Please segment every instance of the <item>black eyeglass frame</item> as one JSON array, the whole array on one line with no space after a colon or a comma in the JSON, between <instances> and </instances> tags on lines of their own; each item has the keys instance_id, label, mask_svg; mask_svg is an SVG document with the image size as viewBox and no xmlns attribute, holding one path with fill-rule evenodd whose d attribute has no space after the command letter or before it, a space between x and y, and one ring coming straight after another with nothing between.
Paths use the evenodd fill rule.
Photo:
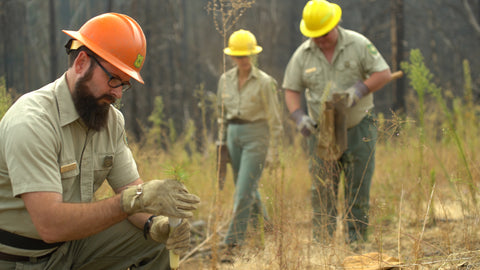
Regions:
<instances>
[{"instance_id":1,"label":"black eyeglass frame","mask_svg":"<svg viewBox=\"0 0 480 270\"><path fill-rule=\"evenodd\" d=\"M130 82L127 81L127 82L122 81L120 78L114 76L103 67L100 63L97 58L89 54L88 55L92 58L93 58L96 63L105 73L109 78L108 83L109 86L113 88L117 88L121 86L122 88L122 92L125 92L131 88L131 86Z\"/></svg>"}]
</instances>

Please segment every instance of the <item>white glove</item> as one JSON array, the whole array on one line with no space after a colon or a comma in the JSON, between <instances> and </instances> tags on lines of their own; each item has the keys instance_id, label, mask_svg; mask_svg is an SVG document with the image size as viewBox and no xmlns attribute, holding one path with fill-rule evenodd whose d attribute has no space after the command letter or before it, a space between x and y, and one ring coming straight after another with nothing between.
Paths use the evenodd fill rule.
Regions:
<instances>
[{"instance_id":1,"label":"white glove","mask_svg":"<svg viewBox=\"0 0 480 270\"><path fill-rule=\"evenodd\" d=\"M359 100L370 92L369 88L361 81L357 81L356 83L345 91L347 94L347 107L349 108L354 106Z\"/></svg>"},{"instance_id":2,"label":"white glove","mask_svg":"<svg viewBox=\"0 0 480 270\"><path fill-rule=\"evenodd\" d=\"M297 130L300 131L303 136L307 137L311 135L315 129L316 129L317 125L314 120L304 113L301 109L296 109L291 115L292 117L295 121L297 125Z\"/></svg>"}]
</instances>

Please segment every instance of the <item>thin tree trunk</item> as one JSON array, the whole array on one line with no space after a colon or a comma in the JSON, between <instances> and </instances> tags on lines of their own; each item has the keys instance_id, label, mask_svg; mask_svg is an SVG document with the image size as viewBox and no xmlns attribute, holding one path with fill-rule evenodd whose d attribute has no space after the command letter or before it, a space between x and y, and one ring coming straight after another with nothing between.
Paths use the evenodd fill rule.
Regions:
<instances>
[{"instance_id":1,"label":"thin tree trunk","mask_svg":"<svg viewBox=\"0 0 480 270\"><path fill-rule=\"evenodd\" d=\"M392 60L392 70L398 70L400 64L403 59L404 49L403 45L404 33L404 0L392 0L391 17L391 26ZM395 111L405 111L405 86L404 79L400 78L393 83L392 87L394 95L393 102L393 107Z\"/></svg>"},{"instance_id":2,"label":"thin tree trunk","mask_svg":"<svg viewBox=\"0 0 480 270\"><path fill-rule=\"evenodd\" d=\"M49 0L49 14L50 18L49 27L49 33L50 39L49 37L50 57L51 60L50 65L50 80L53 81L55 80L57 76L56 71L57 73L57 59L56 38L56 33L57 31L56 26L56 22L55 17L56 19L55 5L54 0Z\"/></svg>"}]
</instances>

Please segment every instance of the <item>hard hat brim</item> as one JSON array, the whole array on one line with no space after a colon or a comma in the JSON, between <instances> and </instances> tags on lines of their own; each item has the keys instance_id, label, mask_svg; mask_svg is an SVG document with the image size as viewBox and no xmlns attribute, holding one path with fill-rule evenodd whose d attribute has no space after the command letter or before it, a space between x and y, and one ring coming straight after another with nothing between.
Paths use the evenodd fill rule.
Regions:
<instances>
[{"instance_id":1,"label":"hard hat brim","mask_svg":"<svg viewBox=\"0 0 480 270\"><path fill-rule=\"evenodd\" d=\"M307 28L304 20L302 19L301 23L300 24L300 30L303 35L310 38L313 38L322 36L329 32L338 24L340 20L342 15L342 11L339 5L338 5L334 3L329 3L334 7L335 11L334 18L332 18L330 22L327 25L320 29L316 30L311 30Z\"/></svg>"},{"instance_id":2,"label":"hard hat brim","mask_svg":"<svg viewBox=\"0 0 480 270\"><path fill-rule=\"evenodd\" d=\"M227 55L234 56L247 56L259 54L263 49L262 47L257 45L253 50L241 51L235 50L237 51L229 49L228 47L224 49L224 53Z\"/></svg>"},{"instance_id":3,"label":"hard hat brim","mask_svg":"<svg viewBox=\"0 0 480 270\"><path fill-rule=\"evenodd\" d=\"M121 61L117 58L108 52L103 49L99 46L77 31L66 30L62 30L62 32L79 41L96 54L117 68L142 84L144 84L144 80L139 73L126 65Z\"/></svg>"}]
</instances>

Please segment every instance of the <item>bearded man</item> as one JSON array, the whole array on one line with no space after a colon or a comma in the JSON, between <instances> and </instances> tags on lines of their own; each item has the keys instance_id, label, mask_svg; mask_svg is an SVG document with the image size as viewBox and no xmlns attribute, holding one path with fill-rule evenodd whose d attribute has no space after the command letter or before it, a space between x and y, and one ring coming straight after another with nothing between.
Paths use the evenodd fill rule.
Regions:
<instances>
[{"instance_id":1,"label":"bearded man","mask_svg":"<svg viewBox=\"0 0 480 270\"><path fill-rule=\"evenodd\" d=\"M135 161L127 145L123 114L112 106L130 86L131 78L143 83L140 73L146 55L146 41L141 27L129 16L116 13L107 13L95 17L84 24L79 31L63 31L71 38L66 45L69 61L69 68L60 78L38 90L23 95L10 108L0 123L0 269L49 269L169 269L168 249L180 255L188 250L190 234L189 218L199 202L199 197L189 193L182 184L174 180L154 180L143 182L139 175ZM106 179L117 195L101 201L95 201L93 195ZM170 232L168 217L182 218L182 223Z\"/></svg>"}]
</instances>

